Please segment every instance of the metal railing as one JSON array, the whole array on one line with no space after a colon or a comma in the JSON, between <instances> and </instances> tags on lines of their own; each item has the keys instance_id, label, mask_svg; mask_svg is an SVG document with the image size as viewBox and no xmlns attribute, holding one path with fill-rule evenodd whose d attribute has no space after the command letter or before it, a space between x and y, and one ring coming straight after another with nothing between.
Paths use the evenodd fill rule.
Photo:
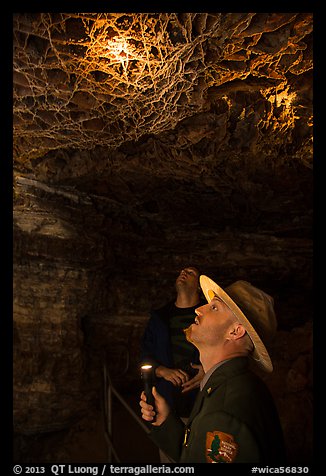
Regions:
<instances>
[{"instance_id":1,"label":"metal railing","mask_svg":"<svg viewBox=\"0 0 326 476\"><path fill-rule=\"evenodd\" d=\"M146 433L149 433L149 430L138 415L134 411L113 385L107 363L107 358L105 358L103 367L104 389L104 414L105 436L108 447L108 462L112 462L112 456L116 462L119 463L121 462L113 443L113 431L114 433L112 414L112 406L113 396L115 396L122 405L129 413ZM127 362L123 373L127 372L129 365L129 354L127 349Z\"/></svg>"}]
</instances>

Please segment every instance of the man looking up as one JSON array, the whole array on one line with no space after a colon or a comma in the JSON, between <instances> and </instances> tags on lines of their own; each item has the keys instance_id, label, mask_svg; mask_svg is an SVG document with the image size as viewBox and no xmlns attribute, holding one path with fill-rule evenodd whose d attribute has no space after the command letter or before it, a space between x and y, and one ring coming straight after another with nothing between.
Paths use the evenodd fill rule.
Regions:
<instances>
[{"instance_id":1,"label":"man looking up","mask_svg":"<svg viewBox=\"0 0 326 476\"><path fill-rule=\"evenodd\" d=\"M194 266L187 266L181 270L175 281L176 297L161 308L151 312L150 318L144 332L141 347L141 358L142 364L152 364L157 381L156 386L161 395L166 399L172 409L185 421L190 414L203 374L203 370L199 360L199 354L197 348L185 338L184 328L189 326L194 320L196 308L205 302L201 297L201 289L199 283L199 270ZM160 451L161 462L174 462Z\"/></svg>"},{"instance_id":2,"label":"man looking up","mask_svg":"<svg viewBox=\"0 0 326 476\"><path fill-rule=\"evenodd\" d=\"M196 319L185 331L188 340L198 348L202 365L205 373L193 409L185 426L154 386L155 409L146 403L146 396L142 393L140 402L143 419L151 423L152 429L150 435L154 442L176 461L182 463L217 463L222 462L271 463L275 465L284 463L285 457L283 434L275 405L266 385L249 366L250 361L254 362L267 372L271 372L273 368L269 354L263 342L273 337L276 331L276 319L273 306L273 299L267 294L245 281L237 281L224 290L207 276L200 276L200 283L208 303L196 309Z\"/></svg>"}]
</instances>

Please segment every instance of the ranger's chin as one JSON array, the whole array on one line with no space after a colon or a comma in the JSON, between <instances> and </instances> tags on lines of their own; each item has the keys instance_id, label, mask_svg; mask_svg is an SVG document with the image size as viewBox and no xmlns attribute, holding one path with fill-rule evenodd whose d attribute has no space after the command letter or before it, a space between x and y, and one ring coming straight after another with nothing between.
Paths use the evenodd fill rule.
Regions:
<instances>
[{"instance_id":1,"label":"ranger's chin","mask_svg":"<svg viewBox=\"0 0 326 476\"><path fill-rule=\"evenodd\" d=\"M185 334L187 341L191 342L192 344L191 332L192 334L192 326L193 324L190 325L190 326L183 330L183 331Z\"/></svg>"}]
</instances>

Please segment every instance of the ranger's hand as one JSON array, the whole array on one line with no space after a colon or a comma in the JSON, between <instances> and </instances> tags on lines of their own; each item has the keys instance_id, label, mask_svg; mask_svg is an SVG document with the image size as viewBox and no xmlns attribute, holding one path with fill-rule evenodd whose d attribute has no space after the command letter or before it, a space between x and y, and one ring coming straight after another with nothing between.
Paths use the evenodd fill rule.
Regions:
<instances>
[{"instance_id":1,"label":"ranger's hand","mask_svg":"<svg viewBox=\"0 0 326 476\"><path fill-rule=\"evenodd\" d=\"M144 390L141 394L141 398L140 402L142 417L145 420L152 423L153 426L159 426L165 421L168 416L170 412L170 408L168 404L164 398L158 393L155 387L152 387L152 393L154 397L155 401L155 408L151 405L146 402L146 396ZM153 420L155 416L155 421Z\"/></svg>"}]
</instances>

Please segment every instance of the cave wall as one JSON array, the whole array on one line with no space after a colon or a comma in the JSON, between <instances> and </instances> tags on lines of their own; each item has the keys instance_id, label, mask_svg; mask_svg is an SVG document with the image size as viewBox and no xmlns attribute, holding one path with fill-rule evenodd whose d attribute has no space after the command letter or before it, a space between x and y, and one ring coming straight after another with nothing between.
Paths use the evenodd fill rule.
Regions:
<instances>
[{"instance_id":1,"label":"cave wall","mask_svg":"<svg viewBox=\"0 0 326 476\"><path fill-rule=\"evenodd\" d=\"M101 280L101 271L97 267L103 260L103 249L99 238L95 243L84 233L78 235L78 206L61 206L61 214L50 209L51 203L46 208L36 202L32 194L28 194L22 214L18 209L14 212L20 225L14 229L14 301L13 305L14 319L14 415L15 429L24 433L44 432L62 428L87 409L89 396L82 391L87 379L84 356L82 351L84 339L80 323L81 317L89 307L90 290L97 289ZM91 307L96 310L96 300Z\"/></svg>"}]
</instances>

